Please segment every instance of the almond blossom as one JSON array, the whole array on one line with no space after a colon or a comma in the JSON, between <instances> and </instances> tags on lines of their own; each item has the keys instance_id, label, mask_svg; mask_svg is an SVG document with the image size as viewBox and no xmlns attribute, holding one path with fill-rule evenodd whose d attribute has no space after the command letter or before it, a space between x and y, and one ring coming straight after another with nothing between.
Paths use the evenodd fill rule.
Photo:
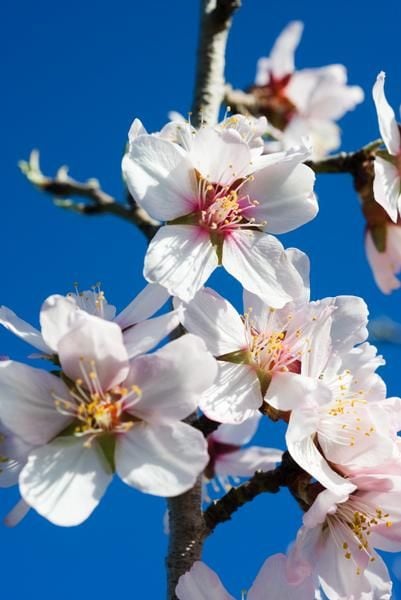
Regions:
<instances>
[{"instance_id":1,"label":"almond blossom","mask_svg":"<svg viewBox=\"0 0 401 600\"><path fill-rule=\"evenodd\" d=\"M303 403L290 401L285 407L292 410L286 435L286 440L289 452L296 462L322 484L333 491L348 490L354 486L340 477L339 473L359 472L363 469L380 465L396 457L398 453L396 432L392 431L399 407L398 399L386 399L386 385L374 371L384 362L381 357L376 357L376 348L366 343L347 351L331 355L324 366L310 363L300 370L309 376L318 378L326 388L324 392L311 396Z\"/></svg>"},{"instance_id":2,"label":"almond blossom","mask_svg":"<svg viewBox=\"0 0 401 600\"><path fill-rule=\"evenodd\" d=\"M257 98L261 109L271 124L283 132L279 139L285 148L298 143L305 135L310 137L313 149L313 158L318 159L340 145L340 130L334 121L340 119L348 110L352 109L364 99L363 90L358 86L348 86L346 68L342 65L337 64L311 69L295 70L294 55L303 31L303 24L299 21L293 21L287 26L277 39L268 58L261 58L258 63L255 85L250 90Z\"/></svg>"},{"instance_id":3,"label":"almond blossom","mask_svg":"<svg viewBox=\"0 0 401 600\"><path fill-rule=\"evenodd\" d=\"M384 208L394 223L397 223L398 216L401 212L401 136L394 112L390 106L385 96L384 90L385 72L380 72L373 87L373 97L376 108L379 124L380 133L386 149L385 151L377 151L374 162L374 167L375 175L373 187L375 200Z\"/></svg>"},{"instance_id":4,"label":"almond blossom","mask_svg":"<svg viewBox=\"0 0 401 600\"><path fill-rule=\"evenodd\" d=\"M346 494L325 490L318 494L310 509L304 514L304 525L298 535L293 553L295 565L298 558L304 566L309 563L310 573L317 577L322 588L329 600L369 598L373 600L387 600L391 598L391 582L384 563L374 549L379 549L393 552L401 550L401 506L400 502L401 484L401 477L395 472L390 475L363 476L351 478L356 489L351 493Z\"/></svg>"},{"instance_id":5,"label":"almond blossom","mask_svg":"<svg viewBox=\"0 0 401 600\"><path fill-rule=\"evenodd\" d=\"M39 350L47 356L51 357L57 354L58 342L69 329L77 311L83 311L119 325L123 332L124 343L130 358L146 352L154 347L174 329L179 325L179 315L177 311L172 311L152 319L148 319L164 305L169 296L165 289L157 284L153 285L149 284L134 298L128 306L116 316L116 310L114 306L108 303L102 290L96 285L94 289L81 292L76 288L74 293L70 293L65 296L53 295L46 299L41 308L40 315L41 332L23 320L7 307L0 307L0 323L13 333Z\"/></svg>"},{"instance_id":6,"label":"almond blossom","mask_svg":"<svg viewBox=\"0 0 401 600\"><path fill-rule=\"evenodd\" d=\"M319 378L303 374L310 363L324 364L331 352L333 342L350 346L366 338L366 306L361 299L354 297L329 298L321 301L309 302L308 264L304 255L294 249L291 254L304 282L303 293L281 309L273 309L269 303L248 292L244 291L244 315L240 315L230 303L214 291L207 288L199 291L191 302L186 304L182 322L187 330L203 338L209 350L218 360L218 375L213 386L203 394L199 407L209 418L224 423L239 423L252 416L265 402L280 411L289 411L288 402L302 406L310 395L327 393ZM336 312L337 316L334 322L332 316Z\"/></svg>"},{"instance_id":7,"label":"almond blossom","mask_svg":"<svg viewBox=\"0 0 401 600\"><path fill-rule=\"evenodd\" d=\"M256 294L268 296L272 305L278 307L283 306L291 297L300 283L299 277L279 241L268 233L282 233L290 231L311 220L318 210L313 190L314 172L301 163L309 157L309 150L303 147L284 152L261 156L263 144L255 143L257 136L244 134L246 127L242 117L233 116L218 127L203 127L189 135L188 128L181 127L183 140L177 143L161 136L142 133L137 121L130 131L129 149L122 162L123 173L130 192L137 202L154 218L165 222L151 241L145 258L144 275L147 281L165 286L169 293L188 301L202 287L216 267L221 265L246 288ZM174 135L180 130L172 123Z\"/></svg>"},{"instance_id":8,"label":"almond blossom","mask_svg":"<svg viewBox=\"0 0 401 600\"><path fill-rule=\"evenodd\" d=\"M268 558L262 566L254 582L248 591L242 593L241 600L265 600L268 592L268 600L291 600L295 597L300 600L315 600L315 587L312 577L307 577L297 585L289 582L286 575L287 563L287 557L282 554L277 554ZM213 571L203 562L196 561L190 570L180 577L176 590L176 594L179 600L236 600L227 592L217 574Z\"/></svg>"},{"instance_id":9,"label":"almond blossom","mask_svg":"<svg viewBox=\"0 0 401 600\"><path fill-rule=\"evenodd\" d=\"M174 496L189 489L208 462L207 445L201 433L181 420L196 410L199 394L213 381L216 371L215 362L200 339L190 335L184 336L151 355L129 359L120 326L82 311L75 311L70 328L58 341L57 350L62 372L62 377L12 361L0 362L0 419L6 428L26 443L33 446L19 475L19 488L24 501L53 523L66 526L79 524L91 514L106 490L115 472L127 484L154 495Z\"/></svg>"}]
</instances>

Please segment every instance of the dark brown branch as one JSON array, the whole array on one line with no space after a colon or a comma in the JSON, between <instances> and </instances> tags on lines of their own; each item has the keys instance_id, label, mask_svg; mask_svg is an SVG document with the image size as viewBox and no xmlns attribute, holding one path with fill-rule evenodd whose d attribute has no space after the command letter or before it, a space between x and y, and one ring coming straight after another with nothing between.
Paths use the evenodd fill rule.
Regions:
<instances>
[{"instance_id":1,"label":"dark brown branch","mask_svg":"<svg viewBox=\"0 0 401 600\"><path fill-rule=\"evenodd\" d=\"M206 437L212 433L217 430L221 423L214 421L210 419L204 415L199 416L192 424L192 426L202 432L205 437Z\"/></svg>"},{"instance_id":2,"label":"dark brown branch","mask_svg":"<svg viewBox=\"0 0 401 600\"><path fill-rule=\"evenodd\" d=\"M79 182L69 177L66 167L60 168L54 178L44 176L40 169L38 152L32 151L29 162L23 161L19 163L20 168L30 182L34 184L40 190L53 196L55 204L63 208L89 216L103 214L110 214L124 219L138 227L149 240L154 236L160 224L152 218L132 200L124 204L119 202L100 188L99 182L95 179L90 179L85 182ZM90 202L78 202L71 199L75 197L84 198Z\"/></svg>"},{"instance_id":3,"label":"dark brown branch","mask_svg":"<svg viewBox=\"0 0 401 600\"><path fill-rule=\"evenodd\" d=\"M342 152L318 161L307 161L306 164L312 168L317 173L348 173L355 175L359 172L362 164L366 162L374 159L374 151L378 149L383 143L381 139L378 139L368 144L357 151L353 152Z\"/></svg>"},{"instance_id":4,"label":"dark brown branch","mask_svg":"<svg viewBox=\"0 0 401 600\"><path fill-rule=\"evenodd\" d=\"M202 0L201 9L201 24L199 38L197 60L197 69L195 82L194 97L192 108L192 122L195 127L199 127L202 122L213 126L218 120L218 114L224 95L224 74L226 45L233 13L241 6L241 0Z\"/></svg>"},{"instance_id":5,"label":"dark brown branch","mask_svg":"<svg viewBox=\"0 0 401 600\"><path fill-rule=\"evenodd\" d=\"M284 452L282 463L274 470L267 472L258 472L248 481L237 487L231 489L227 494L207 508L204 513L204 517L207 535L212 532L219 524L230 520L233 514L241 507L249 502L262 493L276 493L283 487L287 487L300 505L304 511L307 507L305 500L305 490L310 480L310 476L301 469L293 460L288 452Z\"/></svg>"}]
</instances>

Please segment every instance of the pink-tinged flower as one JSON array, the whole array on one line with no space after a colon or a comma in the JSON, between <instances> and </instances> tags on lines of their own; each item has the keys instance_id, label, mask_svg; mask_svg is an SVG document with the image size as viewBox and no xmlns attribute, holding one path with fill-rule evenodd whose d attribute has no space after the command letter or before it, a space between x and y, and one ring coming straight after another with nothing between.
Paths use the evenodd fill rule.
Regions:
<instances>
[{"instance_id":1,"label":"pink-tinged flower","mask_svg":"<svg viewBox=\"0 0 401 600\"><path fill-rule=\"evenodd\" d=\"M276 554L267 559L260 570L252 586L246 593L246 600L266 600L267 596L271 600L308 600L315 600L315 586L311 577L307 577L301 582L296 584L288 582L287 573L287 557L282 554ZM179 600L236 600L227 592L217 574L208 567L205 563L197 561L187 573L180 577L176 590L176 594Z\"/></svg>"},{"instance_id":2,"label":"pink-tinged flower","mask_svg":"<svg viewBox=\"0 0 401 600\"><path fill-rule=\"evenodd\" d=\"M324 592L329 600L348 599L352 598L389 599L391 595L391 584L387 570L382 560L374 550L400 551L401 547L401 479L398 474L377 476L362 476L351 479L357 489L350 494L341 494L326 490L319 494L309 510L304 516L304 526L299 532L293 553L294 560L299 559L310 564L312 573L317 577Z\"/></svg>"},{"instance_id":3,"label":"pink-tinged flower","mask_svg":"<svg viewBox=\"0 0 401 600\"><path fill-rule=\"evenodd\" d=\"M262 415L258 413L238 425L223 424L207 438L208 445L209 461L204 473L206 478L211 481L211 485L218 491L227 491L234 484L239 482L238 478L252 476L257 470L266 471L273 469L282 457L282 451L270 448L255 446L242 447L250 442L256 431Z\"/></svg>"},{"instance_id":4,"label":"pink-tinged flower","mask_svg":"<svg viewBox=\"0 0 401 600\"><path fill-rule=\"evenodd\" d=\"M340 477L339 473L358 472L362 469L379 465L396 457L398 453L396 434L392 430L399 406L395 399L386 400L386 388L384 382L374 371L385 362L380 357L376 357L376 348L366 343L345 352L331 355L325 364L306 364L305 375L319 379L326 392L310 396L305 404L293 403L286 436L288 450L296 462L323 485L334 491L350 491L354 486Z\"/></svg>"},{"instance_id":5,"label":"pink-tinged flower","mask_svg":"<svg viewBox=\"0 0 401 600\"><path fill-rule=\"evenodd\" d=\"M384 91L385 72L381 72L378 76L373 88L373 97L377 112L380 133L384 143L386 151L377 152L375 157L374 164L375 177L373 187L375 200L384 208L394 223L397 223L398 216L401 212L401 134L395 117L394 112L388 103Z\"/></svg>"},{"instance_id":6,"label":"pink-tinged flower","mask_svg":"<svg viewBox=\"0 0 401 600\"><path fill-rule=\"evenodd\" d=\"M302 370L312 361L324 364L330 354L333 343L354 344L366 338L366 306L361 299L354 297L329 298L318 302L308 302L308 266L305 262L305 255L297 251L290 251L304 281L303 295L281 309L274 309L268 304L249 292L244 293L244 316L240 315L228 301L210 289L199 290L193 301L184 306L183 325L189 331L203 338L209 350L218 360L218 375L214 384L202 396L200 408L209 418L224 423L239 423L250 417L265 402L280 411L289 411L289 402L302 406L311 394L321 393L324 388L319 379L302 374ZM332 314L334 310L338 316L333 325Z\"/></svg>"},{"instance_id":7,"label":"pink-tinged flower","mask_svg":"<svg viewBox=\"0 0 401 600\"><path fill-rule=\"evenodd\" d=\"M124 342L129 358L145 353L153 348L174 329L179 325L179 314L175 311L171 311L158 317L148 319L164 305L169 296L165 289L158 285L147 285L122 312L115 316L116 308L107 302L103 292L98 288L81 292L76 289L75 293L70 293L66 296L52 295L43 303L40 313L41 332L20 318L7 307L0 307L0 323L13 333L39 350L46 355L51 356L58 353L58 342L69 330L78 310L106 320L116 322L122 329Z\"/></svg>"},{"instance_id":8,"label":"pink-tinged flower","mask_svg":"<svg viewBox=\"0 0 401 600\"><path fill-rule=\"evenodd\" d=\"M270 123L283 132L279 139L285 148L298 143L305 136L310 137L313 149L313 158L319 158L340 145L340 130L334 122L342 117L347 111L352 109L364 99L363 90L358 86L348 86L346 68L338 64L312 69L295 70L294 55L302 34L303 24L298 21L290 23L279 36L272 49L270 57L259 59L255 84L250 91L257 96L261 111L266 115Z\"/></svg>"},{"instance_id":9,"label":"pink-tinged flower","mask_svg":"<svg viewBox=\"0 0 401 600\"><path fill-rule=\"evenodd\" d=\"M261 157L263 147L255 142L255 136L245 135L246 127L242 117L232 117L216 127L203 127L184 142L177 143L156 135L143 134L131 136L128 153L123 158L122 168L129 190L137 202L154 218L167 222L157 233L150 243L145 259L144 272L146 280L165 286L170 293L188 301L200 289L217 266L221 265L245 287L254 293L268 297L273 306L282 307L291 297L301 282L297 273L279 241L268 233L282 233L292 230L309 221L316 215L318 208L313 192L314 176L313 171L301 163L310 155L304 147ZM183 124L182 131L188 131Z\"/></svg>"},{"instance_id":10,"label":"pink-tinged flower","mask_svg":"<svg viewBox=\"0 0 401 600\"><path fill-rule=\"evenodd\" d=\"M382 234L383 244L379 246L372 233L371 229L367 228L365 236L365 246L367 258L373 274L376 284L383 293L388 294L401 287L401 283L396 276L401 270L401 226L387 221L382 226Z\"/></svg>"},{"instance_id":11,"label":"pink-tinged flower","mask_svg":"<svg viewBox=\"0 0 401 600\"><path fill-rule=\"evenodd\" d=\"M89 516L101 499L115 471L125 483L147 493L163 496L174 496L189 489L208 462L207 446L202 434L181 420L196 410L200 393L213 381L216 373L215 362L199 338L188 334L150 355L137 357L129 362L120 326L81 311L75 311L75 323L58 342L57 350L63 375L59 377L44 371L10 361L0 363L0 418L5 427L33 447L19 476L20 491L24 501L53 523L66 526L79 524Z\"/></svg>"}]
</instances>

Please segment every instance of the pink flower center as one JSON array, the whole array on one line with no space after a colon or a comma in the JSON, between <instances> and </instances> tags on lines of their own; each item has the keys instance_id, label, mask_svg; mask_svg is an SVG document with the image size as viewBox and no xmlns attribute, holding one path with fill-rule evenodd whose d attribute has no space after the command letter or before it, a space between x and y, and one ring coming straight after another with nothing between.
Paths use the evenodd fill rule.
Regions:
<instances>
[{"instance_id":1,"label":"pink flower center","mask_svg":"<svg viewBox=\"0 0 401 600\"><path fill-rule=\"evenodd\" d=\"M251 309L243 317L251 360L256 367L266 373L281 371L300 373L301 369L300 353L294 350L292 346L291 339L286 329L278 331L270 327L267 321L265 331L258 331L250 317ZM300 338L301 332L295 332L296 339ZM274 315L275 310L271 308L270 315Z\"/></svg>"},{"instance_id":2,"label":"pink flower center","mask_svg":"<svg viewBox=\"0 0 401 600\"><path fill-rule=\"evenodd\" d=\"M198 188L199 225L213 233L226 234L235 229L242 228L262 228L266 223L256 223L255 217L252 217L252 210L259 204L257 200L251 200L248 194L241 194L241 188L246 182L253 179L252 175L238 179L229 185L213 184L197 172Z\"/></svg>"}]
</instances>

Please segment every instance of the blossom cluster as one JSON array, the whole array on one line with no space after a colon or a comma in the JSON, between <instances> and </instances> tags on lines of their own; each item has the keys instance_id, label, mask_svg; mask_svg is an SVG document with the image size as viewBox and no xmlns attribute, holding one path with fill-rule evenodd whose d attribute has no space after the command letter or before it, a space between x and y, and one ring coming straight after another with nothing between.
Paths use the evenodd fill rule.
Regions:
<instances>
[{"instance_id":1,"label":"blossom cluster","mask_svg":"<svg viewBox=\"0 0 401 600\"><path fill-rule=\"evenodd\" d=\"M253 600L285 598L313 599L321 592L330 599L385 599L391 596L391 580L377 550L400 551L401 547L401 398L388 398L384 381L375 371L384 361L367 339L368 307L360 297L347 295L310 300L309 258L297 248L285 248L275 236L295 229L314 219L318 211L312 168L303 163L322 151L322 138L325 152L337 144L337 130L332 121L363 98L360 88L347 88L344 70L338 65L295 72L293 54L301 33L300 23L292 23L278 39L269 59L260 62L255 92L265 99L268 110L279 98L283 123L272 123L284 131L280 150L267 149L263 134L270 126L265 116L255 119L233 114L214 126L203 125L199 130L181 121L171 121L161 131L149 134L137 118L133 123L122 168L127 187L138 205L162 224L149 244L144 263L145 289L118 316L100 289L48 297L40 310L40 331L3 306L0 310L0 323L39 351L51 369L40 369L7 359L0 361L0 486L18 485L22 500L6 519L15 525L31 507L57 526L81 524L96 508L114 475L142 492L171 498L190 490L201 475L219 491L258 470L269 471L281 461L282 450L248 445L263 415L286 423L286 446L302 477L303 523L288 554L268 557L246 597ZM378 282L385 291L394 286L393 271L401 265L400 254L394 257L389 234L399 226L401 136L383 90L384 75L380 75L373 90L385 149L375 157L374 197L394 224L387 224L387 245L381 249L371 231L367 232L367 251ZM220 580L205 564L198 562L180 579L176 592L179 600L230 600ZM239 310L219 293L205 285L213 271L221 266L243 286L243 309ZM220 426L207 437L192 424L199 412ZM172 311L158 313L170 296L174 298ZM185 332L180 338L164 342L179 326ZM386 274L380 268L387 259L396 262Z\"/></svg>"}]
</instances>

